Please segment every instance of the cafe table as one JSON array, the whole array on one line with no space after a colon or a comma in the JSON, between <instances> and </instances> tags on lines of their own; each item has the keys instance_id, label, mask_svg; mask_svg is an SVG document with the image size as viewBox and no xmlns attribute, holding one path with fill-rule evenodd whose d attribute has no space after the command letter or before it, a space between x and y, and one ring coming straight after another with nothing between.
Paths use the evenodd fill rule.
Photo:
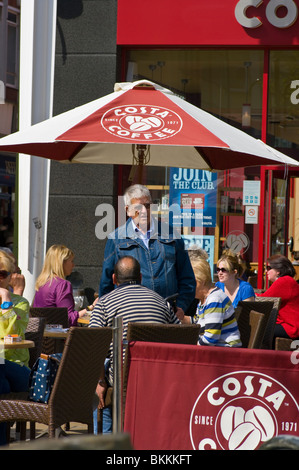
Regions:
<instances>
[{"instance_id":1,"label":"cafe table","mask_svg":"<svg viewBox=\"0 0 299 470\"><path fill-rule=\"evenodd\" d=\"M2 340L0 340L0 350L5 349L5 350L10 349L17 349L32 348L36 345L35 344L33 341L29 340L25 340L17 341L10 343L5 342Z\"/></svg>"},{"instance_id":2,"label":"cafe table","mask_svg":"<svg viewBox=\"0 0 299 470\"><path fill-rule=\"evenodd\" d=\"M268 440L279 435L299 436L299 350L291 351L278 351L254 349L139 342L128 344L128 373L124 427L124 431L130 434L134 450L255 450Z\"/></svg>"},{"instance_id":3,"label":"cafe table","mask_svg":"<svg viewBox=\"0 0 299 470\"><path fill-rule=\"evenodd\" d=\"M47 328L44 331L44 332L43 336L46 337L58 339L66 339L68 334L68 329L48 329L48 331Z\"/></svg>"},{"instance_id":4,"label":"cafe table","mask_svg":"<svg viewBox=\"0 0 299 470\"><path fill-rule=\"evenodd\" d=\"M77 323L81 326L88 326L89 324L91 315L89 314L85 314L87 315L82 316L84 317L78 318Z\"/></svg>"},{"instance_id":5,"label":"cafe table","mask_svg":"<svg viewBox=\"0 0 299 470\"><path fill-rule=\"evenodd\" d=\"M63 352L65 341L68 335L69 329L70 328L47 328L47 324L43 335L46 338L53 339L54 341L54 347L55 353L59 353Z\"/></svg>"}]
</instances>

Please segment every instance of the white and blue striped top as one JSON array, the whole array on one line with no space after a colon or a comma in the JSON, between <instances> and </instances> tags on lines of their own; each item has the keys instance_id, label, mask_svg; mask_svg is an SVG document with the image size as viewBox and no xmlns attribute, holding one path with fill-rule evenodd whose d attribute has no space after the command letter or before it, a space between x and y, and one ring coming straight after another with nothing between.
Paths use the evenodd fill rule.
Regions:
<instances>
[{"instance_id":1,"label":"white and blue striped top","mask_svg":"<svg viewBox=\"0 0 299 470\"><path fill-rule=\"evenodd\" d=\"M208 296L204 304L199 303L196 314L194 318L194 323L199 323L204 332L199 338L199 345L205 345L220 346L241 347L240 334L234 313L234 308L230 300L222 290L216 287Z\"/></svg>"}]
</instances>

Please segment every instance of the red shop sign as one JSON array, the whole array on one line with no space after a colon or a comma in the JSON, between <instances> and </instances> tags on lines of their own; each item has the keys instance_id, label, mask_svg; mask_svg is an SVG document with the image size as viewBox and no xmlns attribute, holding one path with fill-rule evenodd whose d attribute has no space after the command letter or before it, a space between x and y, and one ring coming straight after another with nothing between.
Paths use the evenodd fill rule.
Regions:
<instances>
[{"instance_id":1,"label":"red shop sign","mask_svg":"<svg viewBox=\"0 0 299 470\"><path fill-rule=\"evenodd\" d=\"M118 0L118 13L117 44L122 45L152 45L227 46L295 46L299 44L299 0L184 0L153 0L149 3L138 0Z\"/></svg>"}]
</instances>

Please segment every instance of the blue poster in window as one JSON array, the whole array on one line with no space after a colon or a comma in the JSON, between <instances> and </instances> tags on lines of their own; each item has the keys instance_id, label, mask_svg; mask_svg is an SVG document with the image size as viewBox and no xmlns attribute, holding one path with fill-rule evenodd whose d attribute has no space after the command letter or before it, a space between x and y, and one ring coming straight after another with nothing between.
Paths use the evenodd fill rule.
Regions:
<instances>
[{"instance_id":1,"label":"blue poster in window","mask_svg":"<svg viewBox=\"0 0 299 470\"><path fill-rule=\"evenodd\" d=\"M210 236L204 235L205 236L197 235L183 235L182 238L184 241L185 246L187 250L192 248L193 250L195 246L195 245L199 248L205 251L207 255L207 260L210 265L211 273L213 279L214 269L214 236Z\"/></svg>"},{"instance_id":2,"label":"blue poster in window","mask_svg":"<svg viewBox=\"0 0 299 470\"><path fill-rule=\"evenodd\" d=\"M171 168L169 182L169 206L175 205L181 209L173 212L173 224L183 227L216 227L217 187L217 174L206 170L191 169L175 168Z\"/></svg>"}]
</instances>

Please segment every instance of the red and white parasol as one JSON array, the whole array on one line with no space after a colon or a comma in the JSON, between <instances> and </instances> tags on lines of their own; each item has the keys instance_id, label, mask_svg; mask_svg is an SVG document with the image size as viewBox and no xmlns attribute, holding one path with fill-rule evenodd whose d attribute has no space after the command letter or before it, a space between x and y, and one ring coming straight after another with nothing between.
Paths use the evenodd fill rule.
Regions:
<instances>
[{"instance_id":1,"label":"red and white parasol","mask_svg":"<svg viewBox=\"0 0 299 470\"><path fill-rule=\"evenodd\" d=\"M152 166L163 166L219 170L250 166L276 164L298 165L298 162L245 133L187 102L169 90L146 80L116 84L114 92L101 98L0 139L0 150L37 156L64 162L71 162L109 164L148 164Z\"/></svg>"}]
</instances>

